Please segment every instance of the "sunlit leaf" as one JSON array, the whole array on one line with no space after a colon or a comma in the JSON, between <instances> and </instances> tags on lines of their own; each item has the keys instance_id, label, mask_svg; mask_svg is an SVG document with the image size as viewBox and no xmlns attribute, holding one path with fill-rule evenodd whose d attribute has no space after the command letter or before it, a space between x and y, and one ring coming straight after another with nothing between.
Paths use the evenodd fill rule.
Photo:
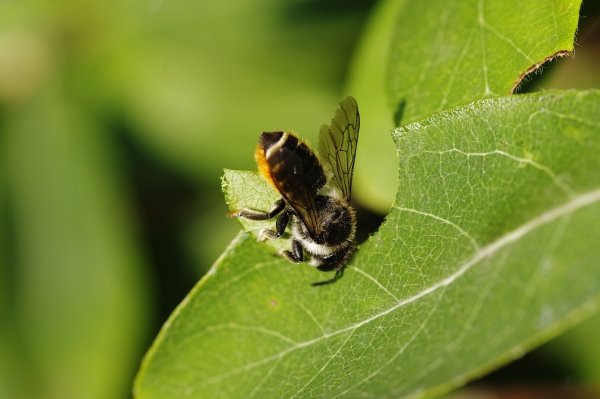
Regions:
<instances>
[{"instance_id":1,"label":"sunlit leaf","mask_svg":"<svg viewBox=\"0 0 600 399\"><path fill-rule=\"evenodd\" d=\"M396 109L403 106L402 121L414 121L438 111L485 97L509 94L529 68L541 65L548 57L573 50L575 32L577 28L581 0L528 1L524 2L516 0L502 1L471 0L449 2L444 0L425 2L410 2L398 13L390 60L388 93Z\"/></svg>"},{"instance_id":2,"label":"sunlit leaf","mask_svg":"<svg viewBox=\"0 0 600 399\"><path fill-rule=\"evenodd\" d=\"M570 91L490 99L470 104L397 129L394 134L399 154L399 190L395 203L380 231L362 245L340 282L317 289L308 285L324 275L307 265L292 265L247 233L241 233L169 319L149 352L138 375L135 391L138 398L203 397L385 397L430 396L447 390L512 359L590 314L600 302L600 276L597 222L600 217L600 91ZM250 174L228 172L229 183L235 182L237 205L254 203L255 208L269 209L269 194L264 194L265 202L257 205L255 191L262 190Z\"/></svg>"},{"instance_id":3,"label":"sunlit leaf","mask_svg":"<svg viewBox=\"0 0 600 399\"><path fill-rule=\"evenodd\" d=\"M358 153L356 173L356 189L361 199L373 208L385 211L393 201L396 185L390 174L397 160L384 144L388 140L387 132L395 119L404 123L417 120L438 111L486 97L507 95L527 72L543 63L547 58L573 50L581 0L495 1L484 0L454 1L414 1L390 0L381 4L370 23L356 55L348 87L361 105L363 120L363 133Z\"/></svg>"}]
</instances>

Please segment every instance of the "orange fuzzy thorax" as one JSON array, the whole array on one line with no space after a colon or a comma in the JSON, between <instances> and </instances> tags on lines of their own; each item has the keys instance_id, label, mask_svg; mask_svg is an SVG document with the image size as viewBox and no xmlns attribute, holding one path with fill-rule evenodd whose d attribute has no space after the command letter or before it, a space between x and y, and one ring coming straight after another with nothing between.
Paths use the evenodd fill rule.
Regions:
<instances>
[{"instance_id":1,"label":"orange fuzzy thorax","mask_svg":"<svg viewBox=\"0 0 600 399\"><path fill-rule=\"evenodd\" d=\"M265 152L259 143L256 148L255 153L255 159L257 163L258 167L259 174L271 185L275 188L277 188L275 185L270 172L270 168L266 159Z\"/></svg>"}]
</instances>

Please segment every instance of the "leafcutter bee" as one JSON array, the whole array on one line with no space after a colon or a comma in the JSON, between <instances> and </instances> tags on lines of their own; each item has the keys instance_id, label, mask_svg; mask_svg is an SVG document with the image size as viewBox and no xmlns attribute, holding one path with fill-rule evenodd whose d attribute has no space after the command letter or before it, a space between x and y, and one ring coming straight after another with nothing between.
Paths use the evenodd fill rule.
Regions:
<instances>
[{"instance_id":1,"label":"leafcutter bee","mask_svg":"<svg viewBox=\"0 0 600 399\"><path fill-rule=\"evenodd\" d=\"M355 251L356 214L350 203L353 173L360 123L360 118L356 100L352 97L346 97L341 102L330 124L321 126L319 141L320 159L307 144L291 132L279 131L263 132L254 154L260 173L282 196L267 213L245 208L237 212L236 216L254 220L265 220L277 217L274 229L262 229L258 238L263 240L280 238L289 223L291 232L291 248L281 254L294 263L303 262L305 250L310 256L310 264L322 271L336 271L333 278L312 284L317 285L331 284L342 276L345 267Z\"/></svg>"}]
</instances>

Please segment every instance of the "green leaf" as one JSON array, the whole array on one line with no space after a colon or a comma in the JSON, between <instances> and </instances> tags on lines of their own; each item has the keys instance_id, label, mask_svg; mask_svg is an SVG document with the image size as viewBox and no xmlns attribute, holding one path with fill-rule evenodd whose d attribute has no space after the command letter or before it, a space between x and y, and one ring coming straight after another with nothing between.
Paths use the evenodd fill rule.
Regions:
<instances>
[{"instance_id":1,"label":"green leaf","mask_svg":"<svg viewBox=\"0 0 600 399\"><path fill-rule=\"evenodd\" d=\"M308 284L325 276L308 265L292 265L247 233L241 233L170 318L145 358L134 389L138 398L203 397L383 397L430 396L447 390L516 357L597 309L600 299L600 277L597 223L600 217L600 91L576 92L570 91L482 100L397 129L393 135L398 146L400 187L395 204L379 232L361 246L342 279L333 285L315 288ZM226 175L228 202L268 210L270 194L263 192L264 203L257 204L253 192L266 190L250 173L229 171Z\"/></svg>"},{"instance_id":2,"label":"green leaf","mask_svg":"<svg viewBox=\"0 0 600 399\"><path fill-rule=\"evenodd\" d=\"M275 189L267 184L265 180L261 178L257 172L226 170L222 179L222 187L227 205L232 212L243 208L247 208L257 210L263 210L268 208L280 198ZM259 221L253 221L245 219L238 219L244 231L252 233L257 238L260 230L264 228L272 228L273 224L273 220ZM267 245L278 251L288 248L284 240L290 235L285 233L282 240L271 240L266 242Z\"/></svg>"},{"instance_id":3,"label":"green leaf","mask_svg":"<svg viewBox=\"0 0 600 399\"><path fill-rule=\"evenodd\" d=\"M394 106L399 107L405 102L402 120L413 121L445 109L484 97L510 94L529 68L538 66L554 54L572 51L581 0L528 1L511 0L502 2L479 0L450 2L443 0L426 2L409 2L398 15L389 68L390 84L388 93Z\"/></svg>"},{"instance_id":4,"label":"green leaf","mask_svg":"<svg viewBox=\"0 0 600 399\"><path fill-rule=\"evenodd\" d=\"M348 86L348 93L356 97L361 108L363 133L358 150L356 174L356 192L361 201L376 209L387 211L396 193L394 181L388 174L395 169L396 159L389 149L386 132L401 121L414 121L437 112L486 97L509 94L525 73L540 66L548 57L572 51L581 0L494 1L478 0L449 2L445 0L419 1L388 0L379 5L358 48ZM393 126L392 115L398 122Z\"/></svg>"}]
</instances>

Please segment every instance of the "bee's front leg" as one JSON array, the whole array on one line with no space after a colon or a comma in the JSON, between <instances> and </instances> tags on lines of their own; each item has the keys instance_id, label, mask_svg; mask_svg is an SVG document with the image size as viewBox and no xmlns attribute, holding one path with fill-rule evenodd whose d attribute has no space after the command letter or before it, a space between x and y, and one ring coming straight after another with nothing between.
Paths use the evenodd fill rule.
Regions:
<instances>
[{"instance_id":1,"label":"bee's front leg","mask_svg":"<svg viewBox=\"0 0 600 399\"><path fill-rule=\"evenodd\" d=\"M237 212L232 215L236 217L241 217L252 220L267 220L272 218L281 212L285 207L285 202L282 198L275 202L272 208L268 212L264 212L256 211L246 208L242 209Z\"/></svg>"},{"instance_id":2,"label":"bee's front leg","mask_svg":"<svg viewBox=\"0 0 600 399\"><path fill-rule=\"evenodd\" d=\"M286 257L289 260L294 263L301 263L303 260L303 249L301 243L297 240L293 239L295 240L292 240L292 244L291 251L287 250L282 251L282 255Z\"/></svg>"},{"instance_id":3,"label":"bee's front leg","mask_svg":"<svg viewBox=\"0 0 600 399\"><path fill-rule=\"evenodd\" d=\"M260 230L258 237L259 241L264 241L268 239L276 239L280 237L284 233L286 228L289 221L289 212L284 210L279 216L276 221L275 230L265 228L265 229Z\"/></svg>"}]
</instances>

